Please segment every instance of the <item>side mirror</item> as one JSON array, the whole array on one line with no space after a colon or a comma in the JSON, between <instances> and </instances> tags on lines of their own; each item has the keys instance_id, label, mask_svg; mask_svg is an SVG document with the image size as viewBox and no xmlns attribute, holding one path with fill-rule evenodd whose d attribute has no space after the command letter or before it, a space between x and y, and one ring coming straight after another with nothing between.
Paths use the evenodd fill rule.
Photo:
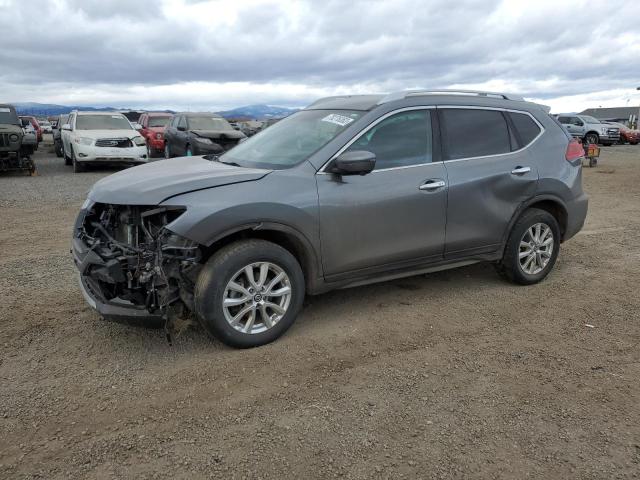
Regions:
<instances>
[{"instance_id":1,"label":"side mirror","mask_svg":"<svg viewBox=\"0 0 640 480\"><path fill-rule=\"evenodd\" d=\"M72 131L71 130L71 125L69 124L65 124L62 126L62 130Z\"/></svg>"},{"instance_id":2,"label":"side mirror","mask_svg":"<svg viewBox=\"0 0 640 480\"><path fill-rule=\"evenodd\" d=\"M138 123L133 123L133 125L132 125L135 130L139 131L143 129L142 125Z\"/></svg>"},{"instance_id":3,"label":"side mirror","mask_svg":"<svg viewBox=\"0 0 640 480\"><path fill-rule=\"evenodd\" d=\"M180 131L184 132L185 130L186 132L186 127L184 126L177 126L177 130Z\"/></svg>"},{"instance_id":4,"label":"side mirror","mask_svg":"<svg viewBox=\"0 0 640 480\"><path fill-rule=\"evenodd\" d=\"M360 151L351 151L343 153L334 159L328 170L332 173L347 175L364 175L370 173L375 167L376 159L376 155L371 152L362 150Z\"/></svg>"}]
</instances>

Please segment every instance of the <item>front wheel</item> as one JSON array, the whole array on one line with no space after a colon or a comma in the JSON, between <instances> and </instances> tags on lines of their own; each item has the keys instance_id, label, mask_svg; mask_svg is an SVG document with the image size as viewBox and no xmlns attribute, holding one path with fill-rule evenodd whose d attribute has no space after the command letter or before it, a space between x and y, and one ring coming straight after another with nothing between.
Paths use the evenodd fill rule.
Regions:
<instances>
[{"instance_id":1,"label":"front wheel","mask_svg":"<svg viewBox=\"0 0 640 480\"><path fill-rule=\"evenodd\" d=\"M549 274L555 263L559 252L560 242L560 229L557 221L548 211L532 208L525 211L514 225L507 241L503 258L497 265L497 269L500 274L512 282L523 285L528 285L540 282Z\"/></svg>"},{"instance_id":2,"label":"front wheel","mask_svg":"<svg viewBox=\"0 0 640 480\"><path fill-rule=\"evenodd\" d=\"M195 290L195 307L198 318L208 332L229 346L241 348L257 347L273 341L285 333L294 322L301 308L305 293L305 283L302 270L296 259L289 251L271 242L256 239L236 242L223 248L210 258L199 275Z\"/></svg>"},{"instance_id":3,"label":"front wheel","mask_svg":"<svg viewBox=\"0 0 640 480\"><path fill-rule=\"evenodd\" d=\"M594 133L590 133L586 135L585 138L586 143L591 144L598 144L599 142L599 138L598 134Z\"/></svg>"},{"instance_id":4,"label":"front wheel","mask_svg":"<svg viewBox=\"0 0 640 480\"><path fill-rule=\"evenodd\" d=\"M73 147L71 147L71 160L73 168L73 172L76 173L80 173L84 171L84 165L77 161L73 149Z\"/></svg>"},{"instance_id":5,"label":"front wheel","mask_svg":"<svg viewBox=\"0 0 640 480\"><path fill-rule=\"evenodd\" d=\"M164 153L164 155L165 159L169 159L172 158L170 148L168 142L165 142Z\"/></svg>"}]
</instances>

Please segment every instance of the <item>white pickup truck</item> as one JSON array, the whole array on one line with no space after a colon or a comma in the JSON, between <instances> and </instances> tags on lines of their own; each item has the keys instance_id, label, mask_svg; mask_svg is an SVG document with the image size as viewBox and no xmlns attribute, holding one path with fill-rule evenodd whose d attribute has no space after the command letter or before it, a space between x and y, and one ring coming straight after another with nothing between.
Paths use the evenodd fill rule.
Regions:
<instances>
[{"instance_id":1,"label":"white pickup truck","mask_svg":"<svg viewBox=\"0 0 640 480\"><path fill-rule=\"evenodd\" d=\"M558 120L574 137L578 138L587 143L600 144L608 146L620 141L620 129L609 124L604 124L592 116L575 114L556 114Z\"/></svg>"}]
</instances>

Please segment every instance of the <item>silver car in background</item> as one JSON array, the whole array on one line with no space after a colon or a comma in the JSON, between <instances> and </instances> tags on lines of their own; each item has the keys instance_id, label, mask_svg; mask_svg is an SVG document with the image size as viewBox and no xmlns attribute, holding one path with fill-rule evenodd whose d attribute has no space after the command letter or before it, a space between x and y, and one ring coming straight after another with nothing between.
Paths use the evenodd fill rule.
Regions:
<instances>
[{"instance_id":1,"label":"silver car in background","mask_svg":"<svg viewBox=\"0 0 640 480\"><path fill-rule=\"evenodd\" d=\"M587 211L587 198L582 188L582 148L543 107L508 94L467 91L407 91L384 95L337 96L322 99L252 137L222 155L177 158L137 167L104 178L93 186L75 224L72 249L85 299L104 317L170 323L177 317L194 316L211 335L234 347L254 347L275 340L290 327L299 313L305 295L483 262L492 262L503 277L524 286L542 281L553 268L562 244L582 228Z\"/></svg>"}]
</instances>

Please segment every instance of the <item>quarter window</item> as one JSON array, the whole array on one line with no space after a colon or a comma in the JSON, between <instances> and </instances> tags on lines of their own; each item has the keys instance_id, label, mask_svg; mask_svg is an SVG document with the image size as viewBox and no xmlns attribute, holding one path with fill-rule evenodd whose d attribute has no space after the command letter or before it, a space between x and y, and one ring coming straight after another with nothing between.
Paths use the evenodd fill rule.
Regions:
<instances>
[{"instance_id":1,"label":"quarter window","mask_svg":"<svg viewBox=\"0 0 640 480\"><path fill-rule=\"evenodd\" d=\"M474 109L440 109L443 141L443 151L445 160L450 160L508 153L511 149L510 135L506 120L501 111Z\"/></svg>"},{"instance_id":2,"label":"quarter window","mask_svg":"<svg viewBox=\"0 0 640 480\"><path fill-rule=\"evenodd\" d=\"M432 138L430 110L423 109L398 113L385 119L361 135L346 151L352 151L365 150L376 154L376 170L429 163L432 161Z\"/></svg>"},{"instance_id":3,"label":"quarter window","mask_svg":"<svg viewBox=\"0 0 640 480\"><path fill-rule=\"evenodd\" d=\"M519 142L519 148L523 148L532 142L540 133L540 128L536 122L528 115L522 113L508 112L516 131Z\"/></svg>"}]
</instances>

